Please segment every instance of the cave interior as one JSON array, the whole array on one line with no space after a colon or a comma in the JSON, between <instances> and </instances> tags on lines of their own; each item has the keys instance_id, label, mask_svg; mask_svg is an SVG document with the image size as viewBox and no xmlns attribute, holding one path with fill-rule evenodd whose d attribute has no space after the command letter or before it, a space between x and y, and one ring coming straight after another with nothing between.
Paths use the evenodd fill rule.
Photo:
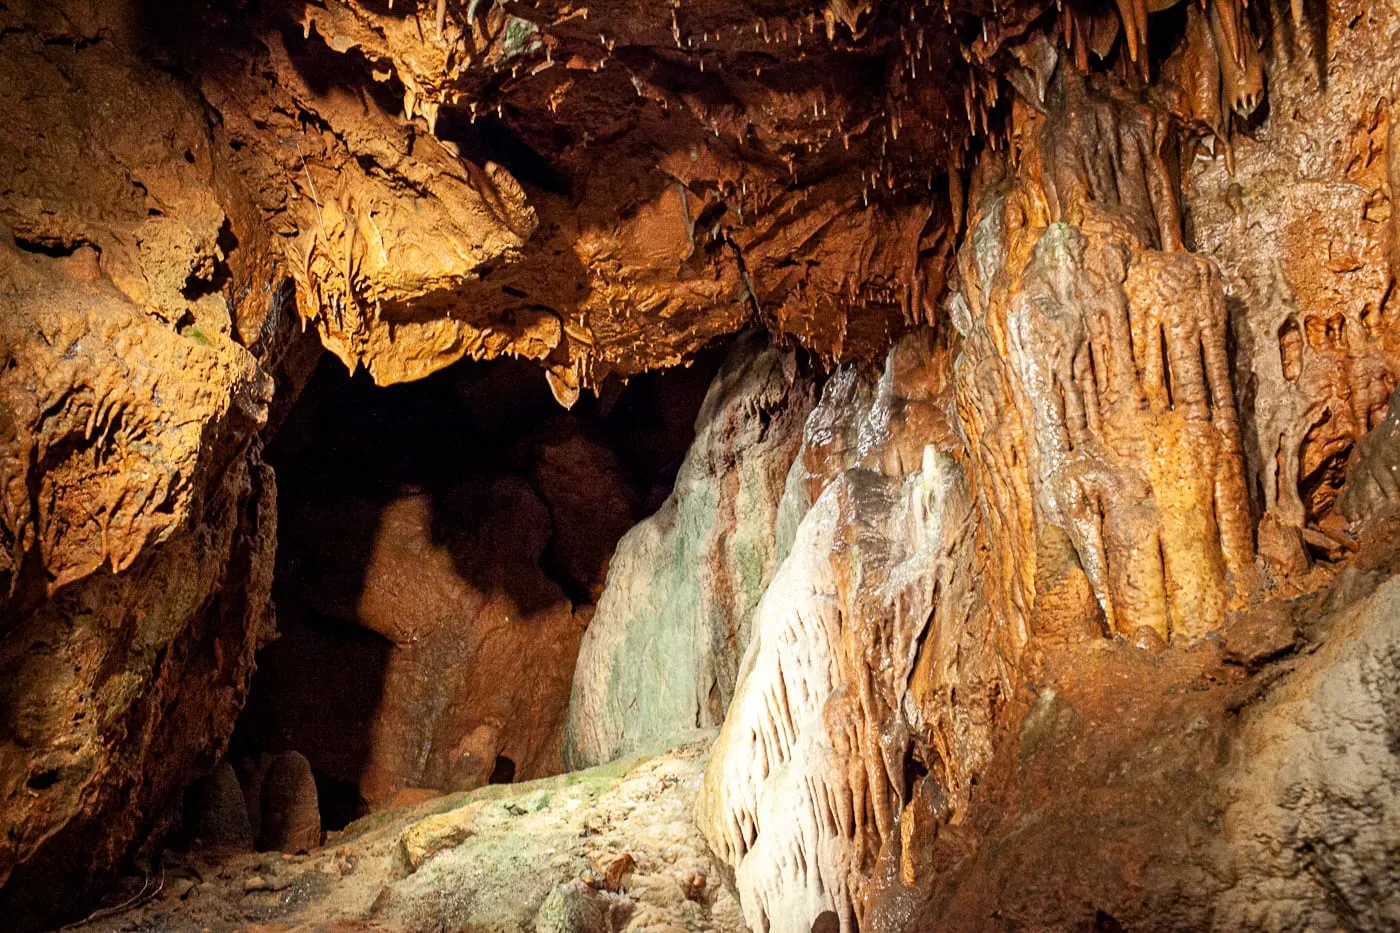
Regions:
<instances>
[{"instance_id":1,"label":"cave interior","mask_svg":"<svg viewBox=\"0 0 1400 933\"><path fill-rule=\"evenodd\" d=\"M828 933L1400 929L1400 60L1400 0L195 0L0 0L0 929L226 933Z\"/></svg>"}]
</instances>

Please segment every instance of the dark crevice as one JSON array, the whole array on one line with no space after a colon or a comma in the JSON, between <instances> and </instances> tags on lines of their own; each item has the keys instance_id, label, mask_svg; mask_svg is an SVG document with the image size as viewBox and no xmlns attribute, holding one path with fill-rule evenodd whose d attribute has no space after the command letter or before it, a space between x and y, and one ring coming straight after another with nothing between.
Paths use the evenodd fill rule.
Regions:
<instances>
[{"instance_id":1,"label":"dark crevice","mask_svg":"<svg viewBox=\"0 0 1400 933\"><path fill-rule=\"evenodd\" d=\"M638 376L603 402L586 393L569 412L556 404L539 367L526 361L463 362L417 382L381 388L327 354L265 452L278 475L278 552L273 588L280 638L261 652L247 705L231 745L230 760L251 775L271 756L293 751L306 757L316 779L323 829L333 830L388 803L395 793L433 794L540 776L540 761L525 758L505 739L480 738L481 716L498 716L455 705L449 688L439 701L419 700L420 677L447 683L483 649L472 638L476 624L545 626L597 603L616 540L667 496L693 435L694 420L721 357L718 348L689 367ZM423 751L386 754L376 750L410 732ZM522 671L544 662L573 664L572 657L543 651L541 658L519 657Z\"/></svg>"}]
</instances>

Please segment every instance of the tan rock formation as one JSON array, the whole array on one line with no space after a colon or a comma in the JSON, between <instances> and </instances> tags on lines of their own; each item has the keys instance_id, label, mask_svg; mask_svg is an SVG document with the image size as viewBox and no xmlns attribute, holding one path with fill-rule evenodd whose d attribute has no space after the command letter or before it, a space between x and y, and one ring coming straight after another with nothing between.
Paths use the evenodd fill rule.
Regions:
<instances>
[{"instance_id":1,"label":"tan rock formation","mask_svg":"<svg viewBox=\"0 0 1400 933\"><path fill-rule=\"evenodd\" d=\"M47 912L66 913L127 854L134 840L171 821L183 786L218 761L244 696L256 649L272 634L270 591L276 522L274 478L258 457L253 435L265 424L274 381L261 367L278 367L291 342L273 328L256 355L236 342L240 327L271 306L266 231L249 222L250 199L217 158L218 145L198 105L177 81L128 52L134 37L119 9L68 10L28 4L4 11L0 162L0 623L0 819L7 828L0 850L0 913L33 924ZM233 237L247 246L229 253Z\"/></svg>"},{"instance_id":2,"label":"tan rock formation","mask_svg":"<svg viewBox=\"0 0 1400 933\"><path fill-rule=\"evenodd\" d=\"M938 729L939 698L917 693L930 665L968 665L937 686L967 677L968 693L975 693L979 648L959 645L961 626L976 604L970 578L972 547L971 503L961 469L950 455L957 447L936 389L947 403L948 359L920 333L896 346L877 384L852 371L835 374L806 426L804 449L808 483L821 491L797 527L795 541L756 608L734 698L712 755L696 816L717 855L733 868L748 923L758 928L807 931L825 911L835 911L844 930L859 922L865 884L908 799L905 765L930 750L914 750L913 736ZM943 722L943 728L967 733L968 722ZM907 692L926 702L909 702Z\"/></svg>"},{"instance_id":3,"label":"tan rock formation","mask_svg":"<svg viewBox=\"0 0 1400 933\"><path fill-rule=\"evenodd\" d=\"M322 833L317 789L310 764L305 757L296 752L285 752L272 759L259 784L260 847L292 854L308 852L320 846Z\"/></svg>"},{"instance_id":4,"label":"tan rock formation","mask_svg":"<svg viewBox=\"0 0 1400 933\"><path fill-rule=\"evenodd\" d=\"M1329 522L1355 441L1379 424L1400 374L1393 329L1395 268L1385 258L1396 242L1392 214L1393 189L1395 72L1383 64L1400 32L1393 4L1336 3L1320 25L1324 31L1295 46L1286 35L1276 36L1273 54L1289 65L1273 70L1268 131L1241 137L1234 143L1234 172L1211 162L1198 163L1186 178L1196 248L1219 264L1228 293L1240 311L1234 319L1243 362L1236 381L1254 396L1256 420L1250 463L1262 491L1261 553L1281 571L1306 565L1310 555L1334 559L1346 549ZM1316 56L1320 48L1330 49L1324 73L1317 72Z\"/></svg>"},{"instance_id":5,"label":"tan rock formation","mask_svg":"<svg viewBox=\"0 0 1400 933\"><path fill-rule=\"evenodd\" d=\"M493 489L479 529L444 522L429 495L408 495L385 504L343 502L290 519L296 529L284 601L283 640L267 652L267 689L254 712L263 734L278 737L306 755L320 772L355 789L370 808L384 807L404 788L470 789L486 782L501 755L509 759L519 780L559 772L562 729L575 653L583 625L567 598L538 566L550 533L550 515L524 482L504 479ZM338 549L325 550L323 542L340 542ZM357 626L375 634L356 636Z\"/></svg>"},{"instance_id":6,"label":"tan rock formation","mask_svg":"<svg viewBox=\"0 0 1400 933\"><path fill-rule=\"evenodd\" d=\"M1228 363L1225 301L1218 273L1207 261L1176 251L1181 238L1167 129L1146 106L1093 92L1073 77L1051 88L1048 116L1028 114L1019 173L1009 184L985 177L972 195L971 240L960 255L961 284L951 311L968 341L959 368L959 406L971 448L984 510L997 513L984 524L1001 559L1002 609L1023 626L1036 608L1037 553L1066 535L1103 611L1107 632L1136 638L1139 628L1164 643L1174 636L1197 637L1221 626L1226 608L1253 589L1253 546L1239 422Z\"/></svg>"}]
</instances>

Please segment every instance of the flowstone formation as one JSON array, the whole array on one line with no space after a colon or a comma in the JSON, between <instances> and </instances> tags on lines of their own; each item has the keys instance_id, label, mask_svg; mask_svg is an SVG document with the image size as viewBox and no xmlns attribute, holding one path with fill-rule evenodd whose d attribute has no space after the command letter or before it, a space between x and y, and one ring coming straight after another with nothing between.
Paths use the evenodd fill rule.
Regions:
<instances>
[{"instance_id":1,"label":"flowstone formation","mask_svg":"<svg viewBox=\"0 0 1400 933\"><path fill-rule=\"evenodd\" d=\"M1397 923L1395 610L1400 233L1400 7L1395 0L952 0L945 2L223 0L179 6L23 0L0 9L0 682L0 914L24 930L54 927L102 903L176 926L342 923L386 930L490 921L509 929L921 930L932 929L1392 929ZM482 418L418 434L470 450L430 483L402 478L368 489L372 444L404 454L413 430L328 441L305 427L319 361L365 373L366 392L444 385ZM691 365L722 341L729 352L682 450L696 408L647 382L655 371ZM511 356L560 422L449 369ZM429 796L660 750L644 764L404 808ZM600 444L578 418L607 419L639 387L667 414ZM204 870L161 873L168 841L191 845ZM321 847L333 809L376 815ZM713 744L662 747L714 728ZM288 855L229 854L253 842Z\"/></svg>"},{"instance_id":2,"label":"flowstone formation","mask_svg":"<svg viewBox=\"0 0 1400 933\"><path fill-rule=\"evenodd\" d=\"M795 359L749 339L737 346L715 380L698 416L696 438L678 475L674 491L657 512L633 528L619 543L609 566L608 585L581 643L563 752L573 768L594 765L674 740L689 730L717 727L731 703L739 663L750 636L752 613L789 544L793 507L787 504L791 470L801 438L800 426L813 402L813 381L798 371Z\"/></svg>"},{"instance_id":3,"label":"flowstone formation","mask_svg":"<svg viewBox=\"0 0 1400 933\"><path fill-rule=\"evenodd\" d=\"M948 358L915 337L895 348L878 384L853 371L834 375L805 429L801 496L812 496L787 555L756 609L738 686L711 760L696 817L718 856L733 867L746 918L755 929L808 930L822 913L834 909L843 930L858 922L857 903L883 843L895 833L910 790L907 768L928 773L929 760L913 748L913 736L953 728L938 696L925 693L933 667L960 666L953 678L977 674L979 645L956 643L975 599L969 574L971 505L964 476L949 454L956 439L934 396L941 381L946 387Z\"/></svg>"},{"instance_id":4,"label":"flowstone formation","mask_svg":"<svg viewBox=\"0 0 1400 933\"><path fill-rule=\"evenodd\" d=\"M1045 115L1031 114L1014 130L1024 146L1015 179L1003 180L996 159L980 167L969 211L969 239L959 258L959 288L951 299L950 315L967 342L959 367L959 406L986 510L997 512L984 526L1002 535L994 548L1004 563L1000 584L1003 613L1035 623L1073 635L1094 630L1164 643L1174 636L1194 638L1219 629L1232 602L1238 606L1255 586L1251 527L1241 437L1227 352L1228 327L1222 279L1211 262L1181 250L1179 183L1169 165L1176 143L1164 118L1138 102L1095 91L1068 75L1048 88ZM1073 618L1078 580L1087 580L1103 620Z\"/></svg>"}]
</instances>

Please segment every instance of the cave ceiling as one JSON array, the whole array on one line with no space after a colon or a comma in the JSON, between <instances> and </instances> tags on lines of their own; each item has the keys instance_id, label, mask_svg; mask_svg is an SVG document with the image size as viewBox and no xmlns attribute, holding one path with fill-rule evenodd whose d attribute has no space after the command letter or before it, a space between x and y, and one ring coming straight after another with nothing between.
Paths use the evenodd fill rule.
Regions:
<instances>
[{"instance_id":1,"label":"cave ceiling","mask_svg":"<svg viewBox=\"0 0 1400 933\"><path fill-rule=\"evenodd\" d=\"M263 296L230 299L239 334L254 340L273 310L277 276L296 282L296 312L348 366L364 366L382 384L416 379L464 357L518 356L540 362L561 404L609 380L687 361L704 343L754 323L828 361L872 357L906 326L933 319L961 212L970 151L1012 144L1010 110L1040 104L1057 66L1113 73L1128 87L1160 73L1171 44L1154 57L1148 14L1161 13L1181 50L1165 64L1176 78L1171 105L1211 144L1227 135L1230 108L1247 115L1262 98L1262 76L1250 22L1267 11L1214 0L1202 6L1153 0L1119 0L1119 4L794 2L643 3L383 2L289 2L159 7L90 12L90 24L67 17L52 27L66 41L112 40L138 46L153 65L192 81L231 166L271 234Z\"/></svg>"}]
</instances>

